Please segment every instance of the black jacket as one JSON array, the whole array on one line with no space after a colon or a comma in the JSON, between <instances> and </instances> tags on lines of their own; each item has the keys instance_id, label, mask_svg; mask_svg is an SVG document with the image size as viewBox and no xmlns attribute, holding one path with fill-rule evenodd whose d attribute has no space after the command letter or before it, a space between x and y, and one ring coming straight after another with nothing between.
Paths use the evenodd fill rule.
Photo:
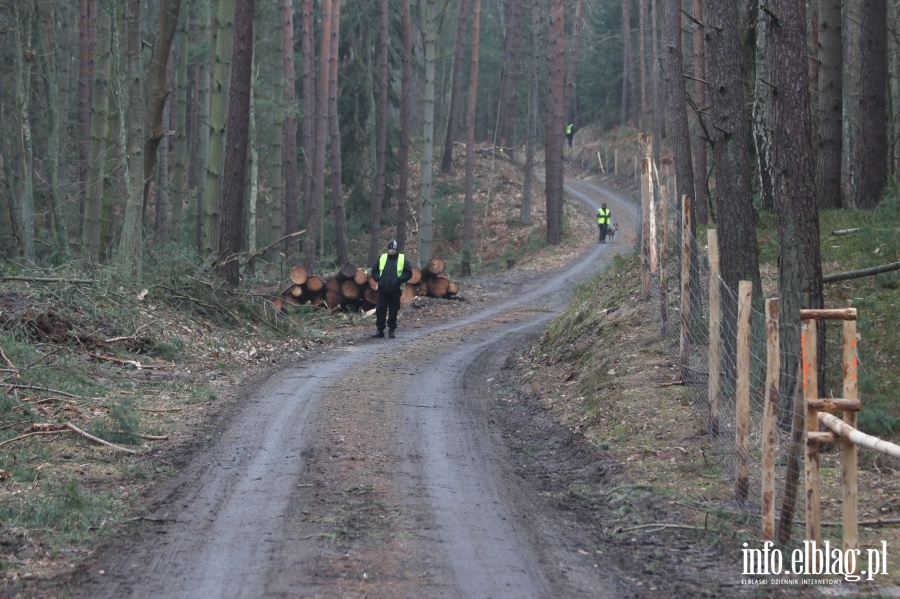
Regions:
<instances>
[{"instance_id":1,"label":"black jacket","mask_svg":"<svg viewBox=\"0 0 900 599\"><path fill-rule=\"evenodd\" d=\"M378 283L378 292L388 294L394 292L398 292L402 290L402 285L412 277L412 271L410 265L409 260L404 258L404 263L402 271L399 278L397 274L397 260L400 254L394 256L387 254L387 258L383 272L379 272L379 268L381 260L380 257L373 266L371 272L373 277Z\"/></svg>"}]
</instances>

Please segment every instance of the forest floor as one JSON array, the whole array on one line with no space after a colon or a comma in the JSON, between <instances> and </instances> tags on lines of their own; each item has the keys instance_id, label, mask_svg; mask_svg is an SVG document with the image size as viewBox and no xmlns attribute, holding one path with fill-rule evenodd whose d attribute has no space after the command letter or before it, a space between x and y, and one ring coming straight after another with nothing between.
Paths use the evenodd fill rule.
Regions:
<instances>
[{"instance_id":1,"label":"forest floor","mask_svg":"<svg viewBox=\"0 0 900 599\"><path fill-rule=\"evenodd\" d=\"M19 388L7 377L4 384L33 422L75 422L85 429L128 404L134 429L166 438L141 442L136 456L92 444L67 431L22 438L1 448L0 503L4 508L0 537L3 583L0 596L45 597L84 596L110 573L127 586L127 576L102 570L111 551L141 557L150 548L141 544L174 515L159 511L165 488L217 442L245 409L248 395L274 371L316 361L340 351L372 353L371 318L350 314L312 317L303 334L288 337L226 326L211 318L183 316L154 301L152 292L137 302L131 326L103 319L102 300L94 299L95 312L68 313L57 300L72 290L48 292L24 285L0 293L4 331L37 330L37 354L5 346L6 372L17 371ZM481 367L479 395L490 398L482 413L503 443L510 476L522 480L546 508L566 520L574 540L566 549L569 588L579 589L577 575L586 564L609 570L609 587L598 596L660 597L818 595L898 596L898 587L887 584L755 589L740 584L740 543L755 536L720 509L729 484L706 455L701 410L675 382L671 347L655 339L652 322L635 298L616 294L603 358L613 372L605 382L608 406L593 406L571 386L580 367L577 361L556 359L538 337L527 338L491 371ZM398 502L373 463L392 463L391 436L371 427L372 419L406 414L385 407L379 395L355 394L349 381L324 409L315 435L322 443L300 492L309 494L309 510L291 516L320 526L312 531L327 549L307 558L322 578L302 596L416 596L416 589L430 589L421 595L452 596L448 575L413 553L407 513L390 511ZM507 270L466 278L458 300L419 299L401 312L401 333L466 320L518 293L526 282L549 276L597 246L594 215L573 202L567 208L568 235L565 243L516 256ZM79 362L83 379L94 381L95 394L38 393L41 380L27 377L30 364L57 360L62 355ZM520 197L511 191L491 197L492 247L523 245L522 229L512 225ZM894 469L866 481L882 493L889 512L900 494ZM176 357L141 354L138 330L158 335L157 345L178 346ZM68 523L22 508L30 503L49 513L81 505L78 522ZM406 353L409 377L425 376L431 366ZM3 424L27 434L26 419L6 419ZM528 319L527 307L499 317L514 320ZM634 281L610 278L609 287L628 288ZM373 586L371 572L378 570L388 586ZM595 338L571 339L572 347L597 343ZM889 579L895 586L900 583L893 559ZM286 589L274 589L265 596L294 596ZM513 259L499 252L490 262L497 264ZM450 328L446 335L455 339L468 333ZM435 573L410 579L410 570ZM623 229L621 249L633 241ZM598 292L598 306L614 301ZM117 336L135 339L109 343Z\"/></svg>"}]
</instances>

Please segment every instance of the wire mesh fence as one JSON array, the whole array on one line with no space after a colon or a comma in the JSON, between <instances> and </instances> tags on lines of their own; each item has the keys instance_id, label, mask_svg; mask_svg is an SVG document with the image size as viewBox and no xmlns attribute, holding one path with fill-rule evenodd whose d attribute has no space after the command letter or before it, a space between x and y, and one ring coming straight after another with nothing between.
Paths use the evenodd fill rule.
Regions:
<instances>
[{"instance_id":1,"label":"wire mesh fence","mask_svg":"<svg viewBox=\"0 0 900 599\"><path fill-rule=\"evenodd\" d=\"M656 245L656 259L652 260L649 309L662 334L680 353L683 381L697 406L703 406L707 413L709 442L722 467L723 476L739 487L736 473L744 446L748 466L746 486L737 492L729 506L744 513L754 530L759 531L762 523L761 489L763 455L763 421L767 383L767 337L765 308L758 299L750 306L748 335L749 367L748 387L750 402L748 434L741 448L736 434L739 416L735 399L738 382L737 349L739 290L731 288L720 278L711 274L710 251L705 239L690 238L683 244L679 227L682 209L657 186L655 211L656 230L649 235ZM793 522L793 538L801 537L804 526L803 459L796 463L792 472L788 471L787 451L790 442L791 406L800 388L798 369L802 359L798 352L781 352L780 393L775 441L776 519L780 513L784 500L784 480L796 475L800 485ZM820 397L840 397L842 390L842 363L839 322L825 324L826 343L824 388L820 388ZM710 330L711 288L715 294L714 284L721 297L721 338L720 361L710 367L711 334ZM800 337L800 326L780 323L779 334ZM860 378L868 380L870 389L878 384L860 363ZM713 373L713 384L718 384L718 393L710 391L710 370L718 370L718 377ZM763 287L775 288L775 281L763 281ZM754 289L753 297L760 298L767 294ZM841 504L838 496L829 499L832 504ZM841 470L837 469L831 476L839 478ZM689 272L689 283L682 284Z\"/></svg>"}]
</instances>

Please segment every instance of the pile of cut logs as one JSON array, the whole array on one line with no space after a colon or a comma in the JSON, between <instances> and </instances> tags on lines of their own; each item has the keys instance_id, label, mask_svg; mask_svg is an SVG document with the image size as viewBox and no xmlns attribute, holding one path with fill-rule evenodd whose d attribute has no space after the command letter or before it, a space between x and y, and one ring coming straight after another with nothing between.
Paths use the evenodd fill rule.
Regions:
<instances>
[{"instance_id":1,"label":"pile of cut logs","mask_svg":"<svg viewBox=\"0 0 900 599\"><path fill-rule=\"evenodd\" d=\"M325 308L332 312L352 308L366 311L374 308L377 302L377 283L368 271L348 263L330 278L324 279L318 276L308 274L304 267L298 266L291 269L289 286L281 292L281 299L274 301L276 308L281 308L283 304L301 305L306 304ZM459 283L450 280L445 273L446 263L442 258L433 258L422 269L412 267L412 277L405 286L401 298L401 304L406 305L414 301L416 297L456 298L460 288Z\"/></svg>"}]
</instances>

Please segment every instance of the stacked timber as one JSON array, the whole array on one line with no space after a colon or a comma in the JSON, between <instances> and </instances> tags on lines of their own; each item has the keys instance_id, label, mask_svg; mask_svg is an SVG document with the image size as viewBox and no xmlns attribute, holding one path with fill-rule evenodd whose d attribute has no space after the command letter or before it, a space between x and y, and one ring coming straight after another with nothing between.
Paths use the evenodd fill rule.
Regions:
<instances>
[{"instance_id":1,"label":"stacked timber","mask_svg":"<svg viewBox=\"0 0 900 599\"><path fill-rule=\"evenodd\" d=\"M367 311L375 307L377 300L377 283L368 271L348 263L342 267L332 276L325 279L308 273L304 267L296 266L290 270L290 284L281 292L282 303L297 305L310 305L327 309L331 312L353 309ZM453 298L458 294L460 288L459 283L450 280L446 273L446 262L439 258L433 258L421 269L412 267L412 278L406 283L400 302L405 305L411 303L418 297Z\"/></svg>"}]
</instances>

